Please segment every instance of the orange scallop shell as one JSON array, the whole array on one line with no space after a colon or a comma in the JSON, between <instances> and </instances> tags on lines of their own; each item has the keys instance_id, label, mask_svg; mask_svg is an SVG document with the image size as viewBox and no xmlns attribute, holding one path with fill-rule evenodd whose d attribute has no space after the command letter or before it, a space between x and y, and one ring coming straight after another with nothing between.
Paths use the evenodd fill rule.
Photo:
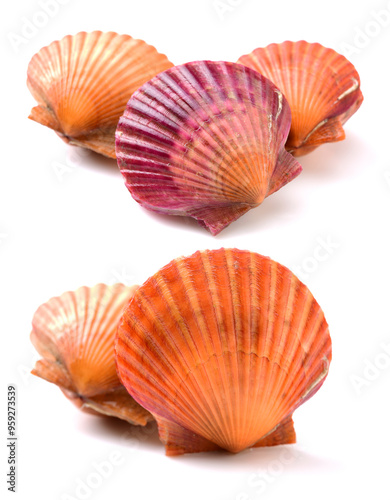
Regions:
<instances>
[{"instance_id":1,"label":"orange scallop shell","mask_svg":"<svg viewBox=\"0 0 390 500\"><path fill-rule=\"evenodd\" d=\"M232 249L195 252L191 257L175 259L146 281L135 293L124 313L118 329L115 346L118 374L129 393L157 419L161 441L165 442L167 455L222 449L237 452L248 447L282 444L296 442L291 413L319 390L327 375L331 356L331 341L323 312L306 286L286 268L271 259L252 252Z\"/></svg>"},{"instance_id":2,"label":"orange scallop shell","mask_svg":"<svg viewBox=\"0 0 390 500\"><path fill-rule=\"evenodd\" d=\"M121 284L109 286L99 284L91 288L82 287L74 292L66 292L59 297L55 297L39 307L34 315L32 323L31 341L43 359L38 361L32 373L58 386L73 403L85 411L113 416L126 420L134 424L144 425L152 419L151 415L134 401L121 384L117 376L114 355L114 339L117 326L124 308L138 286L128 287Z\"/></svg>"},{"instance_id":3,"label":"orange scallop shell","mask_svg":"<svg viewBox=\"0 0 390 500\"><path fill-rule=\"evenodd\" d=\"M291 130L286 145L286 149L296 156L307 154L323 143L339 141L345 139L345 133L342 125L355 113L362 103L363 97L360 87L360 78L355 68L346 58L335 51L316 43L286 41L280 44L271 44L264 48L257 48L252 53L240 57L238 62L259 72L271 80L284 94L291 108L292 116Z\"/></svg>"},{"instance_id":4,"label":"orange scallop shell","mask_svg":"<svg viewBox=\"0 0 390 500\"><path fill-rule=\"evenodd\" d=\"M174 65L153 47L141 40L137 40L127 35L121 35L111 32L103 33L99 31L89 33L81 32L73 36L69 35L59 41L55 41L35 54L29 64L27 84L38 105L32 109L29 118L53 129L67 142L90 149L109 157L115 158L115 131L118 120L131 96L141 85L160 72Z\"/></svg>"}]
</instances>

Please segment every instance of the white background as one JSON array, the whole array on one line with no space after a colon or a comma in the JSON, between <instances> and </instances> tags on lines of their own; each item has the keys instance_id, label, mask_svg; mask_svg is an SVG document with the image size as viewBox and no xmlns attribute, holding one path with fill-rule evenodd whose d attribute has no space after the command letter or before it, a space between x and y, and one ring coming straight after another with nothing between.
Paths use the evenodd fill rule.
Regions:
<instances>
[{"instance_id":1,"label":"white background","mask_svg":"<svg viewBox=\"0 0 390 500\"><path fill-rule=\"evenodd\" d=\"M4 406L8 382L18 385L18 497L22 499L63 500L71 498L181 499L246 500L273 498L326 499L330 498L389 499L390 358L382 345L390 345L389 305L390 255L389 220L390 207L389 104L390 2L381 0L277 1L221 0L217 9L213 0L186 1L182 0L69 0L25 42L17 46L10 41L10 33L21 36L25 18L32 20L42 8L37 1L2 2L1 130L2 150L0 191L1 347L2 380L1 397ZM154 430L133 431L127 423L84 415L69 403L58 388L29 374L37 356L29 341L31 319L36 308L49 298L82 285L120 281L139 284L172 259L202 249L223 247L247 249L269 256L292 269L308 285L326 314L333 342L333 360L328 378L319 393L295 413L297 445L251 450L236 455L214 453L167 458ZM153 44L175 64L201 59L233 61L257 47L290 39L321 43L346 54L358 70L365 99L360 111L346 123L346 141L324 146L302 159L303 174L215 237L192 221L155 215L142 209L128 194L115 162L65 145L53 131L27 119L34 102L25 84L28 61L41 47L68 34L96 29L129 34ZM1 496L6 490L6 408L2 405ZM97 478L94 464L111 459L114 452L120 459L104 477ZM322 240L332 243L322 262L315 261L316 249ZM387 26L372 23L377 13L387 12ZM95 481L91 490L81 490L80 484ZM68 167L63 177L58 175L58 164Z\"/></svg>"}]
</instances>

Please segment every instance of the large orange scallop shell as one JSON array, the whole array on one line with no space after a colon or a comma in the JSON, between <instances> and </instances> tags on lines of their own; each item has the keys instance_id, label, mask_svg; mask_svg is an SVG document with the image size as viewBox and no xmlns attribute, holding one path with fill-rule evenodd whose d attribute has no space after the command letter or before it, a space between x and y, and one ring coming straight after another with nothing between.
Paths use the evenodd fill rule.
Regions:
<instances>
[{"instance_id":1,"label":"large orange scallop shell","mask_svg":"<svg viewBox=\"0 0 390 500\"><path fill-rule=\"evenodd\" d=\"M124 308L138 286L128 287L121 284L109 286L99 284L91 288L82 287L74 292L66 292L59 297L55 297L39 307L34 315L32 323L31 341L43 359L38 361L31 373L59 386L65 395L77 406L86 411L114 416L128 421L134 424L144 425L153 418L145 409L138 405L121 384L117 376L114 355L114 339L117 326Z\"/></svg>"},{"instance_id":2,"label":"large orange scallop shell","mask_svg":"<svg viewBox=\"0 0 390 500\"><path fill-rule=\"evenodd\" d=\"M146 281L135 293L124 313L118 329L115 348L118 372L122 382L133 397L153 414L158 423L160 436L169 455L220 449L237 452L248 447L282 444L296 442L291 413L317 392L327 375L331 356L331 342L326 321L321 309L306 286L286 268L271 259L252 252L232 249L195 252L191 257L175 259Z\"/></svg>"},{"instance_id":3,"label":"large orange scallop shell","mask_svg":"<svg viewBox=\"0 0 390 500\"><path fill-rule=\"evenodd\" d=\"M99 31L89 33L81 32L73 36L70 35L43 48L33 57L29 64L27 84L38 105L32 109L29 118L53 129L67 142L90 149L109 157L115 158L115 131L118 120L133 92L151 78L160 72L170 68L173 64L153 47L141 40L137 40L127 35L119 35L113 32L103 33Z\"/></svg>"},{"instance_id":4,"label":"large orange scallop shell","mask_svg":"<svg viewBox=\"0 0 390 500\"><path fill-rule=\"evenodd\" d=\"M284 94L291 108L292 116L291 130L286 145L287 150L297 156L307 154L323 143L339 141L345 139L345 133L342 125L357 111L364 99L360 87L360 78L355 68L346 58L335 51L316 43L286 41L280 44L271 44L264 48L257 48L252 53L240 57L238 62L259 72L271 80Z\"/></svg>"}]
</instances>

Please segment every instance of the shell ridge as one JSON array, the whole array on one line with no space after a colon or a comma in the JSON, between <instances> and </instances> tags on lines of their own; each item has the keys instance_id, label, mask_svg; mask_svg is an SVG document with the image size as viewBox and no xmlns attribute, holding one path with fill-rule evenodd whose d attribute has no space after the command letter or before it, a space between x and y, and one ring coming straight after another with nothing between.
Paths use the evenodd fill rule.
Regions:
<instances>
[{"instance_id":1,"label":"shell ridge","mask_svg":"<svg viewBox=\"0 0 390 500\"><path fill-rule=\"evenodd\" d=\"M70 79L70 86L79 89L79 78L75 71L78 66L83 55L83 51L85 43L86 34L84 31L83 36L75 37L67 37L66 39L68 43L68 53L75 54L76 62L74 66L71 65L72 60L64 54L63 45L59 44L58 45L60 52L61 62L65 57L65 62L67 62L67 66L65 70L62 74L69 75L66 80ZM60 87L61 93L66 95L65 101L68 108L70 97L66 91L65 82L62 78ZM58 106L58 111L61 116L64 111L63 103ZM63 133L68 137L68 132L66 129L66 124L63 125ZM59 94L55 97L59 98ZM82 74L80 70L79 75Z\"/></svg>"},{"instance_id":2,"label":"shell ridge","mask_svg":"<svg viewBox=\"0 0 390 500\"><path fill-rule=\"evenodd\" d=\"M252 260L252 266L259 265L257 272L253 272L253 277L256 283L258 302L260 302L261 292L265 291L268 303L264 304L267 308L264 324L260 323L261 319L261 311L257 318L258 322L252 326L253 330L257 334L253 335L254 348L258 352L262 352L264 357L269 361L267 343L269 336L269 332L272 326L270 323L271 313L275 299L275 286L276 282L275 265L269 260L260 261L254 254ZM260 401L259 391L264 392L264 376L262 377L260 372L263 363L257 362L252 364L254 367L254 377L258 382L255 386L254 392L252 396L254 401ZM268 268L268 273L264 273L268 279L264 286L263 291L258 285L263 282L259 279L264 268ZM252 411L252 415L248 423L248 427L252 429L256 427L255 420L257 416L257 411ZM260 336L260 329L264 329L265 334Z\"/></svg>"},{"instance_id":3,"label":"shell ridge","mask_svg":"<svg viewBox=\"0 0 390 500\"><path fill-rule=\"evenodd\" d=\"M227 281L229 285L233 315L232 319L233 325L233 330L235 334L232 338L235 344L231 346L232 350L231 358L236 362L229 364L224 365L230 368L229 372L230 380L227 380L235 390L235 402L231 397L231 401L234 406L231 411L234 417L231 421L231 427L230 431L231 435L235 435L237 428L243 428L242 420L244 419L241 403L242 399L240 387L239 383L235 388L233 383L234 379L241 380L242 369L240 369L238 356L241 348L238 337L245 335L244 326L240 320L240 311L242 307L242 299L241 297L242 289L239 290L237 282L239 278L237 270L240 264L238 258L233 255L231 251L227 250L224 254L224 258L226 263L225 267L227 276ZM238 409L238 413L234 412L234 407ZM226 394L229 394L228 389Z\"/></svg>"},{"instance_id":4,"label":"shell ridge","mask_svg":"<svg viewBox=\"0 0 390 500\"><path fill-rule=\"evenodd\" d=\"M97 340L99 324L100 311L99 311L103 296L104 291L99 284L96 290L98 296L96 298L91 296L90 292L87 288L85 291L86 298L85 303L85 310L84 314L85 320L84 327L81 331L82 336L79 340L82 346L83 351L83 355L82 357L86 363L90 363L91 359L91 344Z\"/></svg>"},{"instance_id":5,"label":"shell ridge","mask_svg":"<svg viewBox=\"0 0 390 500\"><path fill-rule=\"evenodd\" d=\"M250 124L250 127L248 126L248 136L252 136L254 138L258 137L259 131L262 133L262 128L260 124L255 124L255 120L260 122L260 117L258 112L253 115L250 111L250 102L244 102L245 107L247 111L248 121L248 125ZM249 95L253 92L252 88L253 82L250 78L250 73L245 73L246 78L245 79L245 85L247 89ZM263 179L263 170L259 160L258 164L260 168L257 174L257 186L262 186L261 182ZM249 163L247 164L247 173L250 169ZM245 125L245 120L243 120L243 124Z\"/></svg>"},{"instance_id":6,"label":"shell ridge","mask_svg":"<svg viewBox=\"0 0 390 500\"><path fill-rule=\"evenodd\" d=\"M283 315L278 322L273 323L272 334L272 342L269 356L273 363L271 367L270 374L264 391L269 398L273 397L276 401L280 401L284 403L284 396L280 393L282 389L286 394L287 390L285 387L286 381L291 374L289 370L290 367L285 365L286 361L291 355L291 350L300 346L299 332L296 330L297 339L286 347L288 333L291 326L292 315L297 299L297 287L298 283L293 279L291 274L285 273L285 268L278 266L277 270L280 286L279 295L279 299L276 305L277 310L283 310ZM275 373L276 366L285 373L285 377L278 377L279 372ZM275 405L272 409L276 415L279 408ZM280 279L283 275L284 280Z\"/></svg>"},{"instance_id":7,"label":"shell ridge","mask_svg":"<svg viewBox=\"0 0 390 500\"><path fill-rule=\"evenodd\" d=\"M154 403L151 407L144 399L137 398L138 402L159 415L164 416L164 408L166 405L166 396L170 397L172 401L169 405L178 401L180 401L180 406L188 411L189 407L187 402L179 394L177 390L177 384L173 384L170 380L165 380L164 383L169 385L166 387L162 387L160 379L161 375L159 371L155 370L152 360L150 358L150 366L154 372L149 371L149 375L153 380L157 387L159 387L165 397L161 395L157 397L155 393L151 393ZM185 367L182 363L180 366L185 369L185 374L180 373L177 369L175 365L170 362L168 356L165 356L165 363L169 363L172 369L176 374L179 380L180 387L186 389L186 393L192 402L192 404L196 406L200 412L201 422L208 416L204 412L204 408L199 407L197 400L193 398L193 395L189 386L183 377L187 378L186 374L190 373L190 367ZM137 384L146 387L146 391L150 392L149 386L150 382L147 378L144 383L138 378ZM133 358L131 361L132 365L138 364L142 370L144 365L143 360L139 361ZM128 342L137 347L136 341L132 339L122 339L122 341ZM186 425L192 427L198 423L192 418L189 425L188 418ZM149 358L149 357L143 350L141 356ZM160 403L157 408L155 407L157 399ZM122 368L122 371L127 372L127 368ZM149 335L148 330L145 330L147 336Z\"/></svg>"},{"instance_id":8,"label":"shell ridge","mask_svg":"<svg viewBox=\"0 0 390 500\"><path fill-rule=\"evenodd\" d=\"M107 365L112 357L114 352L114 341L112 345L107 341L111 336L111 332L116 329L116 319L120 316L129 295L134 290L119 283L109 288L101 287L101 294L98 299L95 321L96 325L95 329L92 328L88 338L90 339L87 349L89 363L99 365ZM102 379L100 388L110 387L117 378L116 372L110 374L104 385Z\"/></svg>"},{"instance_id":9,"label":"shell ridge","mask_svg":"<svg viewBox=\"0 0 390 500\"><path fill-rule=\"evenodd\" d=\"M215 402L218 406L218 413L221 415L218 423L218 429L213 428L214 432L219 431L226 440L226 432L234 432L232 426L234 419L234 411L232 406L232 402L229 397L229 386L231 382L229 375L229 367L225 361L224 356L215 356L216 365L218 365L219 377L223 385L223 390L220 397L216 396L211 383L211 389L213 390ZM213 255L208 252L199 255L201 263L202 262L209 290L214 290L214 294L212 300L214 316L216 324L216 331L218 336L220 348L223 353L228 345L226 336L226 332L229 328L227 324L228 317L226 317L221 309L222 305L219 296L215 293L216 287L215 276L211 271L215 262ZM228 404L226 415L222 410L224 401ZM231 292L229 288L227 295L231 304L232 299ZM213 357L208 354L208 364ZM229 285L228 281L225 277L225 283ZM216 317L216 308L218 308L218 314ZM226 263L225 254L224 259Z\"/></svg>"},{"instance_id":10,"label":"shell ridge","mask_svg":"<svg viewBox=\"0 0 390 500\"><path fill-rule=\"evenodd\" d=\"M222 200L218 201L221 194L217 187L210 186L210 182L213 178L207 174L198 175L195 169L189 169L183 172L173 167L169 171L170 176L174 180L174 184L169 182L168 174L158 170L164 168L164 164L150 158L148 162L149 167L149 171L140 170L135 168L131 170L124 168L121 170L133 178L133 184L136 184L138 188L144 185L146 189L153 189L152 183L148 182L142 183L142 177L148 177L155 176L159 181L167 179L167 187L171 185L172 189L179 187L185 191L188 191L188 195L192 194L190 189L209 190L209 195L214 194L215 203L223 204L227 205L227 202ZM138 161L142 162L145 159L133 153L134 165L138 167ZM229 191L226 187L225 191L235 194L233 191ZM162 202L165 196L161 194ZM240 202L233 202L233 204L240 204ZM185 174L189 174L187 178ZM187 183L184 182L189 179ZM210 205L205 204L206 207Z\"/></svg>"},{"instance_id":11,"label":"shell ridge","mask_svg":"<svg viewBox=\"0 0 390 500\"><path fill-rule=\"evenodd\" d=\"M291 394L286 403L290 408L292 404L291 401L296 393L301 393L303 389L312 378L316 376L312 367L311 358L317 359L319 354L324 351L328 343L327 339L317 348L313 347L316 340L315 327L319 326L318 323L323 324L324 320L319 306L311 298L307 288L305 290L305 308L302 308L302 312L306 311L308 317L314 306L316 309L315 317L319 319L317 322L315 318L311 320L311 328L309 328L309 334L307 340L305 338L306 348L304 344L304 339L300 337L303 327L297 328L297 337L300 347L303 352L302 357L294 355L293 362L289 367L290 373L290 379L285 386L285 392ZM302 371L299 379L298 374L299 367ZM299 400L297 405L294 409L304 402ZM311 348L312 352L310 358L308 353ZM301 324L305 321L301 318ZM291 389L295 387L294 391Z\"/></svg>"},{"instance_id":12,"label":"shell ridge","mask_svg":"<svg viewBox=\"0 0 390 500\"><path fill-rule=\"evenodd\" d=\"M237 136L231 126L227 129L225 121L221 121L222 128L218 126L217 130L213 129L212 131L218 134L218 147L222 149L223 153L221 156L222 161L219 165L219 168L231 173L231 169L224 166L224 161L228 156L234 162L242 167L245 172L246 167L243 154L237 155L237 149L241 151L240 143L232 140ZM227 109L223 110L219 105L217 114L213 108L211 96L207 90L202 89L200 93L202 100L207 96L207 103L206 108L208 112L208 119L199 124L202 129L207 132L208 137L212 142L213 138L211 132L211 128L204 127L205 123L210 121L212 116L218 116L223 117L231 115L234 118L232 111ZM210 90L213 95L218 95L218 101L227 101L228 97L227 93L217 80L212 70L215 67L203 62L202 67L204 70ZM237 102L240 102L234 84L231 73L227 69L228 65L224 64L222 70L229 84L229 93L235 93ZM225 144L224 139L226 136L231 138L231 143ZM209 141L208 143L212 149L212 145ZM235 178L237 183L240 178ZM244 122L240 120L241 125ZM232 154L233 150L234 156Z\"/></svg>"},{"instance_id":13,"label":"shell ridge","mask_svg":"<svg viewBox=\"0 0 390 500\"><path fill-rule=\"evenodd\" d=\"M180 127L180 122L174 120L175 114L171 113L168 114L153 107L151 107L150 102L145 102L142 100L133 98L130 102L130 109L127 109L123 116L121 118L121 123L125 127L129 127L133 128L138 132L139 128L143 132L148 130L148 126L152 126L153 128L149 133L154 135L157 131L166 135L172 136L179 133ZM142 119L145 123L139 123L139 121L134 119L133 115L135 115Z\"/></svg>"},{"instance_id":14,"label":"shell ridge","mask_svg":"<svg viewBox=\"0 0 390 500\"><path fill-rule=\"evenodd\" d=\"M248 108L247 104L244 99L240 99L237 88L235 88L233 76L237 76L235 71L235 75L230 75L230 92L234 93L236 102L241 102L243 107L247 110L248 123L249 121L253 127L248 127L245 118L241 120L241 112L239 116L231 110L230 113L233 119L230 124L230 128L227 132L229 137L234 137L234 144L238 147L234 151L235 155L229 155L236 164L240 166L243 172L250 178L251 176L251 166L246 157L246 152L244 151L243 142L241 142L234 129L233 121L236 117L238 123L234 122L234 124L238 129L238 125L242 127L246 132L246 137L252 137L252 141L256 139L258 134L255 131L252 124L252 114ZM237 178L237 182L241 189L241 198L246 194L250 200L250 198L259 197L256 195L261 184L260 175L262 171L261 166L259 163L259 169L257 172L257 177L258 181L252 188L251 183L247 183L247 187L243 188L242 183L242 179ZM251 92L250 85L252 83L249 72L244 72L244 88L246 88L249 96ZM265 83L261 79L262 84ZM256 112L257 118L259 116ZM258 130L262 130L260 127ZM255 193L252 192L253 189Z\"/></svg>"},{"instance_id":15,"label":"shell ridge","mask_svg":"<svg viewBox=\"0 0 390 500\"><path fill-rule=\"evenodd\" d=\"M152 317L156 317L156 314L153 309L152 305L149 301L145 294L143 297L144 303L148 308L149 313ZM182 380L183 374L178 371L176 365L170 362L168 357L164 358L171 366L171 368L176 374L179 379ZM172 385L172 391L171 398L172 396L176 401L178 397L176 387L175 385ZM158 287L158 283L156 281L154 285L156 287L156 291L160 289L159 295L162 296L161 288ZM169 339L168 331L165 329L164 337ZM158 373L156 373L157 377L156 382L160 387L161 385L158 378ZM189 369L188 364L187 367L181 364L182 370L184 367L187 372ZM179 350L179 346L175 343L174 345L177 351ZM163 326L163 323L160 318L160 326ZM143 354L144 356L148 356L144 351ZM181 399L181 404L183 404L182 397ZM149 335L146 330L146 335L149 336ZM173 351L175 349L169 348ZM137 324L137 329L139 326Z\"/></svg>"},{"instance_id":16,"label":"shell ridge","mask_svg":"<svg viewBox=\"0 0 390 500\"><path fill-rule=\"evenodd\" d=\"M212 381L208 375L207 371L194 369L194 367L203 367L202 359L206 354L205 349L202 356L196 347L196 341L192 338L192 342L197 351L198 355L197 359L193 358L193 364L186 367L187 372L184 376L179 385L186 384L191 375L197 386L197 393L203 401L203 408L206 406L216 419L216 421L220 429L224 420L224 414L220 410L220 406L221 402L219 396L214 392ZM207 397L202 397L202 392L197 379L194 374L196 372L200 373L202 371L202 379L206 379L209 388L208 392L212 397L212 403L210 404ZM191 279L192 279L190 270L185 266L183 261L175 261L175 267L185 283ZM188 292L189 288L185 288L184 293L189 303L194 311L198 309L198 305L199 303L196 289L194 289L194 295L192 299ZM203 320L201 325L199 322L200 316L194 316L196 325L199 331L209 331L207 324ZM205 414L206 418L202 422L202 427L206 426L205 431L208 436L210 433L209 426L212 424L207 416L207 411ZM197 261L201 260L205 263L201 256L197 256ZM211 277L206 275L206 281L210 284L209 279ZM194 420L196 428L198 427L196 420ZM191 331L189 327L189 334L191 337ZM176 388L176 395L179 392Z\"/></svg>"},{"instance_id":17,"label":"shell ridge","mask_svg":"<svg viewBox=\"0 0 390 500\"><path fill-rule=\"evenodd\" d=\"M286 370L276 362L270 360L266 355L260 356L257 354L252 352L248 353L241 350L237 350L236 352L228 351L224 351L220 354L215 353L210 355L208 359L198 363L192 369L186 373L184 378L180 382L176 389L177 395L186 384L187 380L190 376L193 376L195 372L199 370L209 363L214 359L221 359L229 355L232 357L237 353L241 354L241 353L249 356L253 355L256 359L261 360L261 359L265 360L270 364L274 364L278 366L282 371ZM198 429L198 434L200 429L205 425L203 421L201 425L197 420L192 420L190 426L193 428ZM209 429L207 426L205 433L205 437L213 442L215 438L211 437L209 433ZM254 417L258 417L257 413L254 408L251 413L252 413ZM181 420L175 423L182 425ZM174 398L173 403L176 403L176 398ZM247 428L252 428L249 424ZM233 420L231 417L231 421Z\"/></svg>"}]
</instances>

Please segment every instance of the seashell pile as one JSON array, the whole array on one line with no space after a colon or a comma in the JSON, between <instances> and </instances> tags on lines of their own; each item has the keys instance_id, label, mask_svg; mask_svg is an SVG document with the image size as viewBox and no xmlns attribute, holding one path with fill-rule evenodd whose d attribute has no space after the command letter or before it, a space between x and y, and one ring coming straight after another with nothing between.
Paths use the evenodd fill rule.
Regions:
<instances>
[{"instance_id":1,"label":"seashell pile","mask_svg":"<svg viewBox=\"0 0 390 500\"><path fill-rule=\"evenodd\" d=\"M31 340L42 357L31 373L59 386L63 393L83 411L114 416L140 426L155 419L168 456L223 449L235 453L247 448L294 443L296 438L292 417L295 410L317 392L327 376L332 354L328 326L323 313L310 291L290 270L267 257L249 251L225 248L201 251L173 260L139 287L100 284L65 293L40 306L33 317ZM64 140L116 159L131 196L142 206L157 213L193 217L214 236L300 174L302 168L295 157L309 153L322 144L342 140L345 136L343 126L363 102L359 76L353 65L342 55L317 43L287 41L258 49L234 62L197 61L175 66L152 46L126 35L96 31L68 36L45 47L32 58L28 68L28 87L38 104L28 117L51 128Z\"/></svg>"},{"instance_id":2,"label":"seashell pile","mask_svg":"<svg viewBox=\"0 0 390 500\"><path fill-rule=\"evenodd\" d=\"M158 53L156 49L143 41L134 39L127 35L119 35L113 32L103 33L99 31L89 33L81 32L73 36L68 36L41 49L32 59L28 67L27 83L31 93L38 103L32 110L29 118L55 130L64 141L89 149L115 159L115 128L129 98L141 85L160 72L174 65L163 55Z\"/></svg>"},{"instance_id":3,"label":"seashell pile","mask_svg":"<svg viewBox=\"0 0 390 500\"><path fill-rule=\"evenodd\" d=\"M157 213L192 217L215 235L297 176L303 167L292 157L307 154L323 143L345 139L343 125L360 106L363 100L358 73L352 64L340 54L317 43L287 41L261 48L239 58L238 63L198 61L174 67L166 57L144 42L125 35L96 31L68 36L41 49L32 59L28 68L28 87L39 105L32 109L30 118L52 128L66 141L116 159L127 187L134 199L144 207Z\"/></svg>"},{"instance_id":4,"label":"seashell pile","mask_svg":"<svg viewBox=\"0 0 390 500\"><path fill-rule=\"evenodd\" d=\"M256 207L268 196L296 177L301 171L301 166L284 148L291 124L291 115L288 103L280 91L268 80L258 73L235 63L200 61L171 68L144 84L130 99L117 127L116 138L116 152L119 167L126 181L126 185L135 200L145 207L159 213L194 217L214 235L252 208Z\"/></svg>"},{"instance_id":5,"label":"seashell pile","mask_svg":"<svg viewBox=\"0 0 390 500\"><path fill-rule=\"evenodd\" d=\"M218 250L197 252L190 257L176 259L163 268L137 289L123 314L118 330L115 347L118 372L122 382L136 401L151 412L157 421L161 440L165 443L167 455L224 449L234 453L249 447L268 446L295 442L292 413L319 390L327 375L331 356L331 342L326 321L322 311L310 292L288 269L274 261L253 252L222 248Z\"/></svg>"},{"instance_id":6,"label":"seashell pile","mask_svg":"<svg viewBox=\"0 0 390 500\"><path fill-rule=\"evenodd\" d=\"M99 284L91 288L83 287L73 292L67 292L58 297L53 298L39 307L34 315L32 323L31 341L43 359L38 361L31 373L59 386L63 393L78 407L84 411L118 417L136 425L144 425L152 418L149 412L135 402L122 385L117 377L114 355L114 339L118 322L124 308L138 286L129 287L119 284L108 286Z\"/></svg>"},{"instance_id":7,"label":"seashell pile","mask_svg":"<svg viewBox=\"0 0 390 500\"><path fill-rule=\"evenodd\" d=\"M118 417L133 424L144 425L154 417L157 421L161 441L166 445L166 455L174 455L223 449L235 453L246 448L294 443L296 439L292 416L294 411L317 392L326 378L331 358L331 342L326 321L322 311L310 292L289 270L271 259L249 251L223 249L199 251L189 257L175 259L139 287L97 285L91 288L84 287L52 299L38 308L34 316L31 340L43 359L38 361L32 373L59 386L64 394L83 410Z\"/></svg>"}]
</instances>

